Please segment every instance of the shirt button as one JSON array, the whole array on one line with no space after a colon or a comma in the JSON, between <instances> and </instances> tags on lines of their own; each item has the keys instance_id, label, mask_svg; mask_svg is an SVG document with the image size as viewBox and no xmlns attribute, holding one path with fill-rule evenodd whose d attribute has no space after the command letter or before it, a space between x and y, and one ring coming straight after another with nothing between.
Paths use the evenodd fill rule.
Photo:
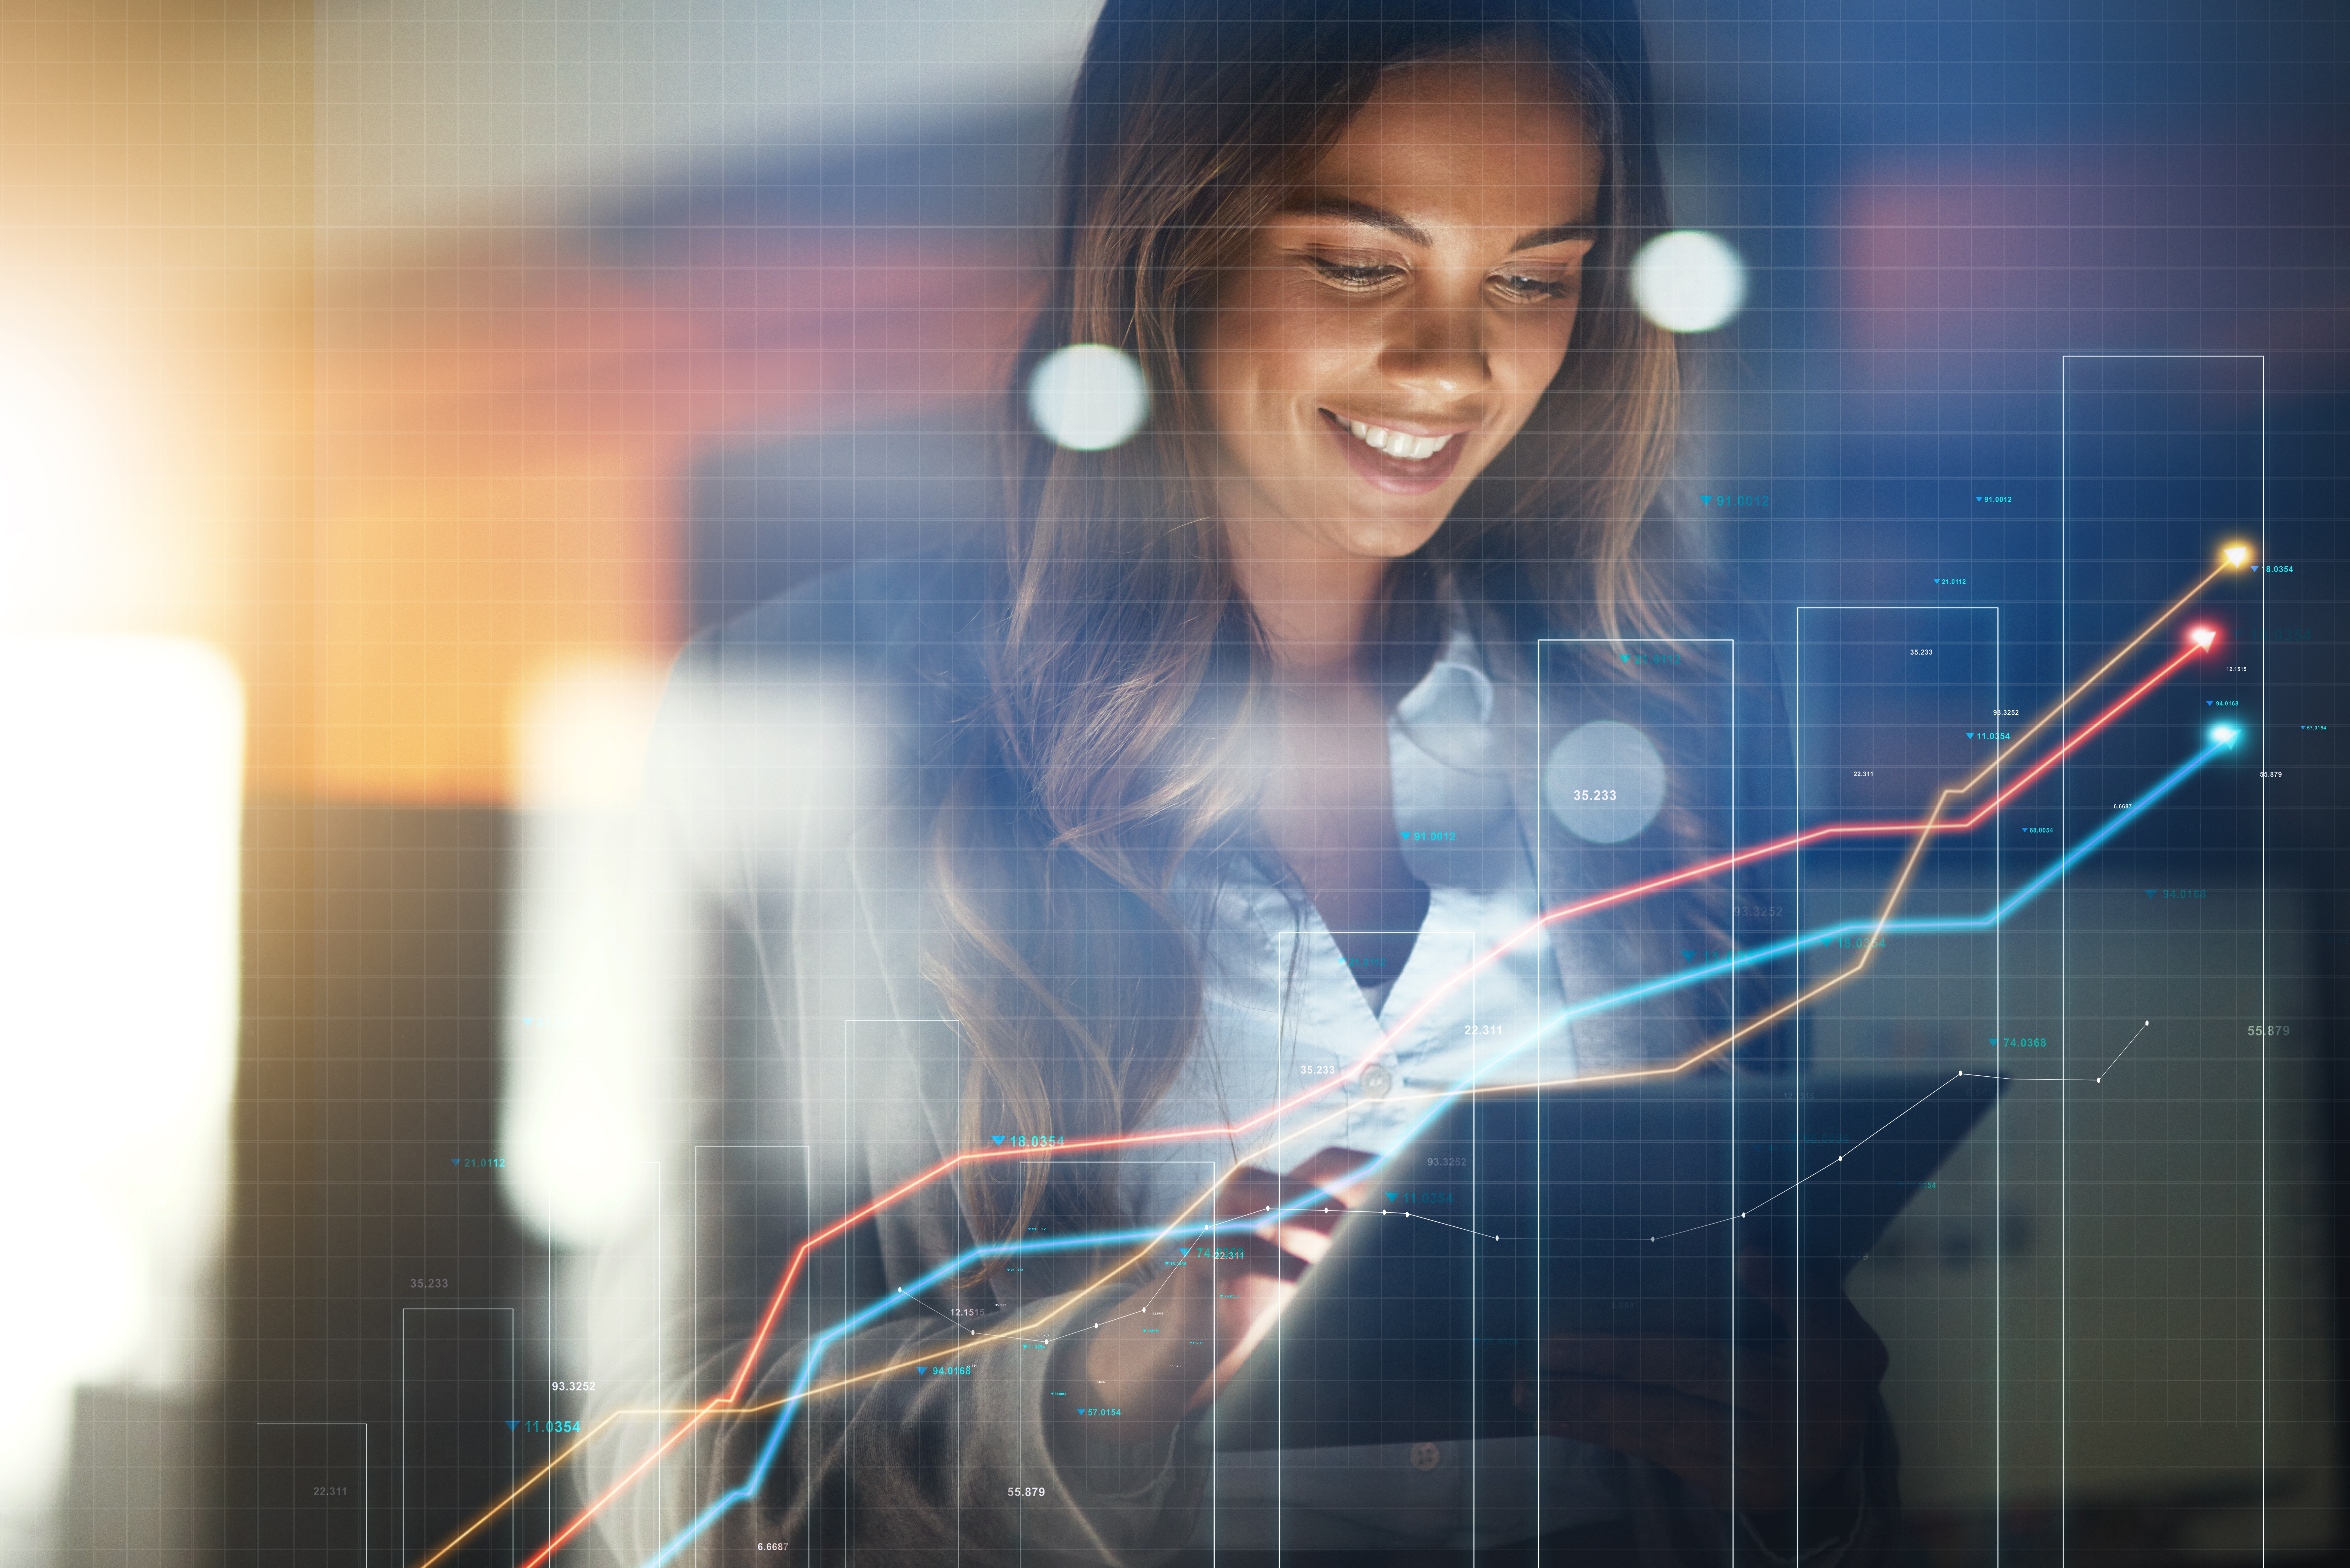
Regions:
<instances>
[{"instance_id":1,"label":"shirt button","mask_svg":"<svg viewBox=\"0 0 2350 1568\"><path fill-rule=\"evenodd\" d=\"M1361 1093L1367 1097L1372 1099L1384 1099L1390 1090L1393 1082L1392 1074L1383 1065L1373 1065L1366 1071L1360 1081Z\"/></svg>"}]
</instances>

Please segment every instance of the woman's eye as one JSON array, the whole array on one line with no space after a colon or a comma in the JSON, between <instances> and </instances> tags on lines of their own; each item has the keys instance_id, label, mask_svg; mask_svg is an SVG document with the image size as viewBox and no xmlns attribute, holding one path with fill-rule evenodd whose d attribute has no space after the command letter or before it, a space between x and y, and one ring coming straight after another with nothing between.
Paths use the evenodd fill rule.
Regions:
<instances>
[{"instance_id":1,"label":"woman's eye","mask_svg":"<svg viewBox=\"0 0 2350 1568\"><path fill-rule=\"evenodd\" d=\"M1308 257L1309 261L1322 277L1345 288L1355 289L1377 288L1401 275L1401 269L1387 264L1361 264L1343 263L1317 257Z\"/></svg>"},{"instance_id":2,"label":"woman's eye","mask_svg":"<svg viewBox=\"0 0 2350 1568\"><path fill-rule=\"evenodd\" d=\"M1522 300L1550 301L1574 298L1579 290L1579 274L1564 277L1534 277L1503 275L1494 280L1504 294Z\"/></svg>"}]
</instances>

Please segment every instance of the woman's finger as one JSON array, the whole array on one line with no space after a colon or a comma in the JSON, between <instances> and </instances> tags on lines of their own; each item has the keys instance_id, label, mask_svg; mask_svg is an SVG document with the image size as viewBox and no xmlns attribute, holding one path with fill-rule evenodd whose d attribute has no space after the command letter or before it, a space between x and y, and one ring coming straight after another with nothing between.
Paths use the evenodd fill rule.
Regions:
<instances>
[{"instance_id":1,"label":"woman's finger","mask_svg":"<svg viewBox=\"0 0 2350 1568\"><path fill-rule=\"evenodd\" d=\"M1376 1178L1363 1172L1378 1157L1367 1152L1342 1147L1328 1147L1316 1152L1289 1171L1289 1179L1300 1187L1299 1196L1315 1188L1327 1192L1340 1209L1362 1208Z\"/></svg>"},{"instance_id":2,"label":"woman's finger","mask_svg":"<svg viewBox=\"0 0 2350 1568\"><path fill-rule=\"evenodd\" d=\"M1330 1230L1323 1226L1301 1221L1263 1227L1256 1234L1308 1264L1319 1262L1334 1243Z\"/></svg>"},{"instance_id":3,"label":"woman's finger","mask_svg":"<svg viewBox=\"0 0 2350 1568\"><path fill-rule=\"evenodd\" d=\"M1295 1283L1312 1261L1266 1237L1250 1231L1234 1229L1179 1244L1176 1266L1187 1269L1201 1264L1208 1280L1216 1281L1261 1276Z\"/></svg>"},{"instance_id":4,"label":"woman's finger","mask_svg":"<svg viewBox=\"0 0 2350 1568\"><path fill-rule=\"evenodd\" d=\"M1295 1209L1294 1215L1284 1216L1282 1223L1311 1223L1326 1231L1349 1207L1304 1168L1285 1176L1253 1167L1242 1167L1227 1177L1215 1196L1214 1212L1218 1220L1243 1219L1277 1210ZM1325 1155L1345 1155L1351 1151L1326 1150Z\"/></svg>"},{"instance_id":5,"label":"woman's finger","mask_svg":"<svg viewBox=\"0 0 2350 1568\"><path fill-rule=\"evenodd\" d=\"M1326 1231L1336 1221L1336 1216L1296 1216L1251 1226L1240 1224L1279 1209L1299 1197L1319 1190L1309 1183L1301 1184L1281 1175L1253 1167L1243 1167L1232 1174L1217 1192L1214 1204L1215 1227L1201 1234L1199 1246L1220 1245L1228 1251L1243 1248L1243 1238L1253 1236L1284 1247L1306 1262L1315 1261L1327 1247Z\"/></svg>"},{"instance_id":6,"label":"woman's finger","mask_svg":"<svg viewBox=\"0 0 2350 1568\"><path fill-rule=\"evenodd\" d=\"M1352 1174L1376 1157L1356 1150L1330 1147L1316 1153L1284 1176L1251 1167L1236 1171L1220 1192L1217 1211L1219 1219L1243 1219L1270 1210L1282 1210L1281 1217L1255 1227L1255 1233L1309 1262L1317 1262L1329 1249L1331 1234L1351 1206L1328 1185L1338 1178Z\"/></svg>"},{"instance_id":7,"label":"woman's finger","mask_svg":"<svg viewBox=\"0 0 2350 1568\"><path fill-rule=\"evenodd\" d=\"M1215 1191L1212 1211L1218 1219L1243 1218L1278 1205L1282 1179L1275 1173L1260 1168L1244 1166L1233 1170Z\"/></svg>"}]
</instances>

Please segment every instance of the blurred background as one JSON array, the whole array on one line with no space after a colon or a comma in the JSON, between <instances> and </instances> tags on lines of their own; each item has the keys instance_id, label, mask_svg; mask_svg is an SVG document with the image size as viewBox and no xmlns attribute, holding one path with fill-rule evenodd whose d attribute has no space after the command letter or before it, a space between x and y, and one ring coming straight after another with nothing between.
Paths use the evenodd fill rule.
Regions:
<instances>
[{"instance_id":1,"label":"blurred background","mask_svg":"<svg viewBox=\"0 0 2350 1568\"><path fill-rule=\"evenodd\" d=\"M945 542L989 519L996 388L1029 295L1043 168L1093 8L1080 0L238 4L5 0L0 5L0 658L10 765L0 775L0 1145L13 1287L1 1294L0 1563L409 1561L448 1520L545 1454L582 1358L571 1262L665 1199L643 1036L664 1003L614 979L658 912L610 915L650 707L682 639L832 565ZM1814 1053L1962 1059L1984 1009L2029 1037L2138 1012L2148 965L2184 987L2161 1004L2206 1032L2149 1102L2230 1107L2207 1163L2168 1164L2146 1120L2100 1130L2057 1105L1979 1173L1996 1196L1921 1215L1866 1290L1896 1350L1925 1561L2341 1553L2345 1092L2335 1061L2349 1005L2341 521L2350 479L2350 25L2334 4L1660 0L1649 7L1677 221L1720 238L1744 275L1740 306L1687 338L1702 370L1687 484L1703 538L1762 617L1815 724L1864 735L1902 700L1804 641L1810 606L1893 606L1887 638L1961 608L1971 659L1950 690L2030 711L2240 536L2272 568L2215 599L2235 654L2102 751L2043 819L2067 841L2179 750L2189 704L2238 703L2261 748L2187 787L2049 923L1969 958L2038 978L1988 1002L1931 965L1817 1022ZM2002 1292L2026 1301L2007 1366L1936 1310ZM2154 1159L2075 1203L2067 1139ZM2250 1019L2293 1028L2251 1076L2216 1043ZM2216 1202L2191 1232L2147 1182L2185 1170ZM2018 881L2016 864L1957 863L1950 898ZM1807 864L1809 888L1872 885L1877 868ZM2173 1295L2253 1305L2197 1315L2147 1306ZM1825 776L1805 810L1867 807Z\"/></svg>"}]
</instances>

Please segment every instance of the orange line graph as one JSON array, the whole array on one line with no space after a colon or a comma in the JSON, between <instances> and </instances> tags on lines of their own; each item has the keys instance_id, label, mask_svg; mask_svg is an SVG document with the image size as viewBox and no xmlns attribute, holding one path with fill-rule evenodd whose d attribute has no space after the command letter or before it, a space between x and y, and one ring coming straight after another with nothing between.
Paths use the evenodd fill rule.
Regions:
<instances>
[{"instance_id":1,"label":"orange line graph","mask_svg":"<svg viewBox=\"0 0 2350 1568\"><path fill-rule=\"evenodd\" d=\"M1046 1147L960 1150L807 1237L796 1247L725 1391L688 1410L614 1412L414 1567L432 1568L623 1417L669 1413L686 1417L662 1442L583 1508L521 1566L538 1568L706 1418L728 1408L742 1416L879 1376L916 1362L878 1367L756 1407L736 1406L813 1251L891 1206L970 1165L987 1160L1039 1158L1216 1136L1243 1136L1312 1102L1362 1074L1443 998L1532 934L1632 899L1830 838L1904 833L1917 836L1877 920L1879 932L1892 916L1933 834L1970 831L2218 639L2209 628L2196 628L2181 650L1965 818L1940 819L1946 805L1979 787L2227 570L2243 566L2248 552L2232 545L2220 561L1963 783L1942 789L1922 822L1831 825L1769 842L1546 911L1516 934L1449 977L1354 1064L1249 1117L1227 1125L1111 1135ZM1866 949L1851 967L1808 988L1679 1062L1561 1081L1589 1085L1670 1075L1688 1070L1862 972L1873 950ZM1230 1178L1229 1169L1169 1222L1159 1236L1172 1232ZM1283 1134L1275 1147L1344 1113L1343 1108ZM981 1345L1034 1329L1025 1325L974 1338Z\"/></svg>"}]
</instances>

